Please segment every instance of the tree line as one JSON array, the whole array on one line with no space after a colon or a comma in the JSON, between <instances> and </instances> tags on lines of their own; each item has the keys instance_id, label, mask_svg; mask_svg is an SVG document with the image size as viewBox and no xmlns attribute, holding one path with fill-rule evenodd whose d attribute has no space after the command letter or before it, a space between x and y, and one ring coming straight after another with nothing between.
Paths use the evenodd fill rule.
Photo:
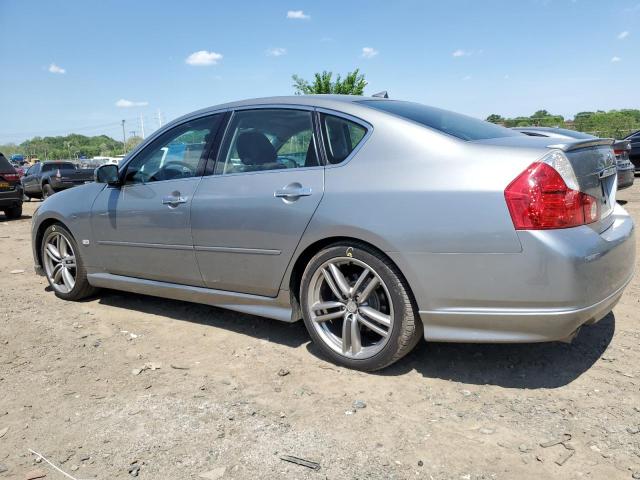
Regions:
<instances>
[{"instance_id":1,"label":"tree line","mask_svg":"<svg viewBox=\"0 0 640 480\"><path fill-rule=\"evenodd\" d=\"M573 119L566 119L560 115L554 115L545 110L538 110L530 116L524 116L512 118L506 118L496 114L489 115L485 120L508 127L538 126L567 128L605 138L623 138L636 131L640 130L640 110L634 109L622 109L624 110L596 111L588 111L577 113Z\"/></svg>"},{"instance_id":2,"label":"tree line","mask_svg":"<svg viewBox=\"0 0 640 480\"><path fill-rule=\"evenodd\" d=\"M34 137L19 144L11 144L0 145L0 151L7 157L14 154L20 154L41 159L71 159L78 158L83 156L89 158L96 156L112 157L124 153L123 143L106 135L88 136L74 134L64 136L46 137ZM143 140L139 137L129 137L126 143L126 151L130 150Z\"/></svg>"}]
</instances>

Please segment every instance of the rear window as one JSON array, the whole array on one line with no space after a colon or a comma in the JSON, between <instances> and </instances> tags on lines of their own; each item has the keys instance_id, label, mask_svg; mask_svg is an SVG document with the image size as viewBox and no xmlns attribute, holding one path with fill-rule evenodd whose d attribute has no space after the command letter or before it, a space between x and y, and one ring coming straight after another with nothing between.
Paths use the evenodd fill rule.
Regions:
<instances>
[{"instance_id":1,"label":"rear window","mask_svg":"<svg viewBox=\"0 0 640 480\"><path fill-rule=\"evenodd\" d=\"M43 172L46 172L60 169L61 170L75 170L75 166L73 163L67 162L61 162L59 163L44 163L42 169Z\"/></svg>"},{"instance_id":2,"label":"rear window","mask_svg":"<svg viewBox=\"0 0 640 480\"><path fill-rule=\"evenodd\" d=\"M506 128L468 116L412 102L391 100L364 100L359 102L369 107L396 115L458 138L469 141L514 136L520 136L521 134Z\"/></svg>"},{"instance_id":3,"label":"rear window","mask_svg":"<svg viewBox=\"0 0 640 480\"><path fill-rule=\"evenodd\" d=\"M6 157L1 153L0 154L0 173L12 173L16 170L14 168Z\"/></svg>"}]
</instances>

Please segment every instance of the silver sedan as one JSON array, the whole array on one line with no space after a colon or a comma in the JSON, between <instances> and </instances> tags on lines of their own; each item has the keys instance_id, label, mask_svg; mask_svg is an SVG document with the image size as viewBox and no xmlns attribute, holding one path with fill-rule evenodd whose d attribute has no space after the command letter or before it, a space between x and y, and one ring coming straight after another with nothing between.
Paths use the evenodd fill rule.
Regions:
<instances>
[{"instance_id":1,"label":"silver sedan","mask_svg":"<svg viewBox=\"0 0 640 480\"><path fill-rule=\"evenodd\" d=\"M571 339L580 327L600 320L616 304L633 273L635 246L633 220L616 201L616 168L610 141L536 138L458 114L410 102L349 96L295 96L242 101L200 110L176 120L153 134L118 166L105 165L96 170L96 182L56 194L45 201L33 217L32 239L36 270L45 275L57 297L77 301L102 287L213 305L288 322L303 319L312 339L331 361L357 369L373 370L385 367L409 352L419 340L466 342L535 342Z\"/></svg>"}]
</instances>

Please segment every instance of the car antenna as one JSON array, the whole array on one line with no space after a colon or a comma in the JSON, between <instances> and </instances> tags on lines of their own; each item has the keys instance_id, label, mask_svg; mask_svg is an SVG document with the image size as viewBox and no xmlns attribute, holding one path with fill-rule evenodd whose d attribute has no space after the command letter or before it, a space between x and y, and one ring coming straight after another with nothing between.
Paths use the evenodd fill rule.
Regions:
<instances>
[{"instance_id":1,"label":"car antenna","mask_svg":"<svg viewBox=\"0 0 640 480\"><path fill-rule=\"evenodd\" d=\"M386 90L382 91L381 91L372 95L372 97L389 99L387 98L389 98L388 92Z\"/></svg>"}]
</instances>

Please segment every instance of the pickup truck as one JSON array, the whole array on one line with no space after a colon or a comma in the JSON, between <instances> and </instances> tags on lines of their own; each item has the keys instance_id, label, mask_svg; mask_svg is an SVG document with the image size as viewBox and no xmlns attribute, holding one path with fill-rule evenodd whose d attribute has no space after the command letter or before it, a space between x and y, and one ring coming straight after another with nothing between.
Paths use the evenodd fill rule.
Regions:
<instances>
[{"instance_id":1,"label":"pickup truck","mask_svg":"<svg viewBox=\"0 0 640 480\"><path fill-rule=\"evenodd\" d=\"M21 180L25 196L29 198L40 198L44 199L59 191L79 185L85 184L93 181L93 177L94 169L79 169L73 162L57 161L45 161L31 166L25 173Z\"/></svg>"}]
</instances>

